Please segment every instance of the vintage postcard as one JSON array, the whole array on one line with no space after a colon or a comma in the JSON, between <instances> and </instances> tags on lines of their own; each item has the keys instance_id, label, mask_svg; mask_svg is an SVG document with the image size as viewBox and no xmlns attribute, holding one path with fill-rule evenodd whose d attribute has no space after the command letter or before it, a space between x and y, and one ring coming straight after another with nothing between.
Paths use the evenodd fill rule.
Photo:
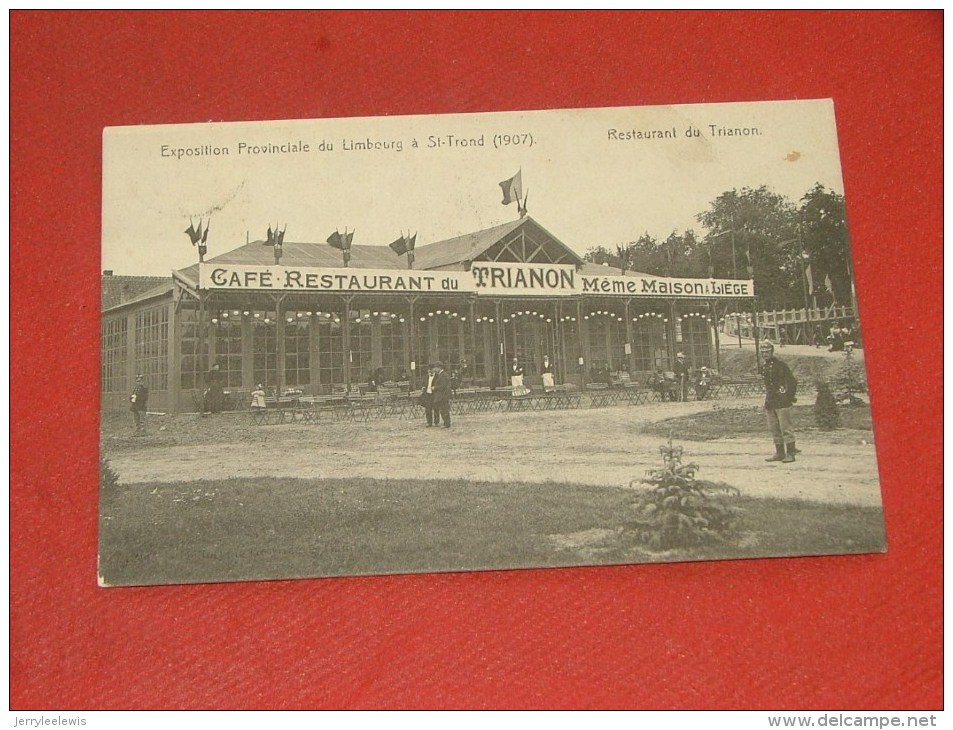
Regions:
<instances>
[{"instance_id":1,"label":"vintage postcard","mask_svg":"<svg viewBox=\"0 0 953 730\"><path fill-rule=\"evenodd\" d=\"M883 552L886 542L833 102L816 100L651 107L107 128L103 137L100 585L112 586Z\"/></svg>"}]
</instances>

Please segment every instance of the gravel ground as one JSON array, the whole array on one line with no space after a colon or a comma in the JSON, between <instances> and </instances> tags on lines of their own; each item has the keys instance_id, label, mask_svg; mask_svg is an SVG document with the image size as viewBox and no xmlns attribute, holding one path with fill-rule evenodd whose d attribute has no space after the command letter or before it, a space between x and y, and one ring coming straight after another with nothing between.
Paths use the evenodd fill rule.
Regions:
<instances>
[{"instance_id":1,"label":"gravel ground","mask_svg":"<svg viewBox=\"0 0 953 730\"><path fill-rule=\"evenodd\" d=\"M455 417L452 429L425 428L421 422L392 418L364 423L326 420L315 425L293 424L254 426L248 414L150 416L148 436L131 439L131 415L125 412L103 416L103 450L124 483L267 476L284 477L460 478L507 482L562 482L608 486L636 486L647 470L661 465L658 449L664 439L643 432L645 425L665 419L725 407L758 407L764 396L736 401L665 403L565 411L473 414ZM700 464L699 478L729 483L748 495L879 506L882 502L871 432L843 430L828 434L802 429L797 445L803 452L793 464L765 463L764 458L774 451L769 435L683 442L686 459Z\"/></svg>"}]
</instances>

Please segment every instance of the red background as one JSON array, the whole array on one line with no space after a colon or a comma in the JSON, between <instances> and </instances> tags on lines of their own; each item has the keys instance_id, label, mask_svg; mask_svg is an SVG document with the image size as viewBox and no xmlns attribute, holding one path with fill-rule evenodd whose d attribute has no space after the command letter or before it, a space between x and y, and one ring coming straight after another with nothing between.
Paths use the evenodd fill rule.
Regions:
<instances>
[{"instance_id":1,"label":"red background","mask_svg":"<svg viewBox=\"0 0 953 730\"><path fill-rule=\"evenodd\" d=\"M11 707L16 708L160 708L507 707L934 709L942 706L942 404L937 342L942 330L942 13L410 13L18 13L11 14ZM96 586L101 129L113 125L811 98L835 98L890 545L886 555L102 590Z\"/></svg>"}]
</instances>

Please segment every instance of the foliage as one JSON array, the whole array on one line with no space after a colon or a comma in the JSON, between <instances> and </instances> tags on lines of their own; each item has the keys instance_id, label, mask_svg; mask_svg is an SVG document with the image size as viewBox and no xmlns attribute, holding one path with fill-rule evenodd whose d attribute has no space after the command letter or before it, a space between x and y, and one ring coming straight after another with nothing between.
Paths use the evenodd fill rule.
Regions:
<instances>
[{"instance_id":1,"label":"foliage","mask_svg":"<svg viewBox=\"0 0 953 730\"><path fill-rule=\"evenodd\" d=\"M803 302L800 268L791 265L789 250L796 240L795 229L795 206L786 198L763 186L755 189L750 188L734 189L721 194L697 219L709 232L705 240L712 249L712 258L716 276L726 278L747 278L752 271L761 303L770 308L783 308Z\"/></svg>"},{"instance_id":2,"label":"foliage","mask_svg":"<svg viewBox=\"0 0 953 730\"><path fill-rule=\"evenodd\" d=\"M682 464L683 446L673 446L670 437L668 445L660 447L664 467L651 470L643 483L651 484L652 488L636 498L632 506L636 517L624 526L636 540L654 549L663 550L703 545L722 541L736 531L735 522L740 509L725 504L721 499L709 496L694 477L699 468L695 463Z\"/></svg>"},{"instance_id":3,"label":"foliage","mask_svg":"<svg viewBox=\"0 0 953 730\"><path fill-rule=\"evenodd\" d=\"M814 413L815 421L819 429L829 431L840 427L840 416L835 399L827 382L819 379L816 383L816 390L817 394L814 406Z\"/></svg>"},{"instance_id":4,"label":"foliage","mask_svg":"<svg viewBox=\"0 0 953 730\"><path fill-rule=\"evenodd\" d=\"M850 245L846 221L846 211L844 197L826 189L819 182L802 197L799 212L799 219L802 225L803 246L812 266L815 290L820 304L825 305L833 303L846 304L851 302L850 269ZM824 281L826 275L831 278L832 292L826 290Z\"/></svg>"},{"instance_id":5,"label":"foliage","mask_svg":"<svg viewBox=\"0 0 953 730\"><path fill-rule=\"evenodd\" d=\"M809 266L814 288L813 299L820 306L850 303L850 249L843 196L817 183L796 204L765 186L727 190L695 217L705 232L700 234L690 229L683 232L673 231L664 240L644 231L635 241L590 246L584 257L589 262L620 268L624 258L626 270L655 275L707 278L747 278L751 268L761 305L778 309L804 307ZM828 276L831 282L830 292L824 284Z\"/></svg>"},{"instance_id":6,"label":"foliage","mask_svg":"<svg viewBox=\"0 0 953 730\"><path fill-rule=\"evenodd\" d=\"M103 490L111 490L119 486L119 475L111 466L108 459L100 454L100 488Z\"/></svg>"},{"instance_id":7,"label":"foliage","mask_svg":"<svg viewBox=\"0 0 953 730\"><path fill-rule=\"evenodd\" d=\"M851 350L848 349L844 351L842 364L832 381L834 388L834 396L837 402L854 405L862 402L855 394L867 393L867 385L864 368L857 363Z\"/></svg>"}]
</instances>

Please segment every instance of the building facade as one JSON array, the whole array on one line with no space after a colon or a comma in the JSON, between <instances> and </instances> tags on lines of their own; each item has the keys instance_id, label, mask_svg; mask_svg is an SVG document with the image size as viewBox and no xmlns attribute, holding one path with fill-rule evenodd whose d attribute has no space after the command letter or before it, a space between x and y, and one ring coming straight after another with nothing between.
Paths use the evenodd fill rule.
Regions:
<instances>
[{"instance_id":1,"label":"building facade","mask_svg":"<svg viewBox=\"0 0 953 730\"><path fill-rule=\"evenodd\" d=\"M355 389L373 378L418 384L430 361L441 360L465 382L490 386L508 384L507 369L515 356L525 369L527 384L538 383L545 354L555 363L557 381L584 385L611 372L627 371L634 381L670 367L677 352L683 352L692 367L716 365L713 303L725 299L748 305L754 294L751 281L676 279L626 272L586 262L529 216L512 222L416 249L412 268L388 246L352 246L346 267L340 251L324 243L283 243L279 265L272 247L257 241L172 274L168 280L132 298L105 306L102 316L102 407L125 408L137 374L143 374L150 389L150 409L177 412L197 410L210 366L217 363L235 404L261 384L269 392L331 393L335 389Z\"/></svg>"}]
</instances>

